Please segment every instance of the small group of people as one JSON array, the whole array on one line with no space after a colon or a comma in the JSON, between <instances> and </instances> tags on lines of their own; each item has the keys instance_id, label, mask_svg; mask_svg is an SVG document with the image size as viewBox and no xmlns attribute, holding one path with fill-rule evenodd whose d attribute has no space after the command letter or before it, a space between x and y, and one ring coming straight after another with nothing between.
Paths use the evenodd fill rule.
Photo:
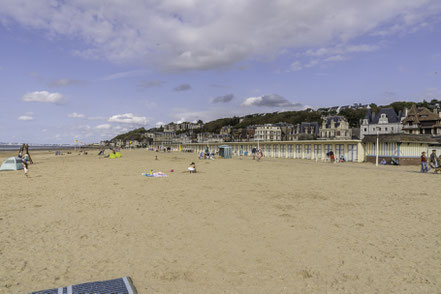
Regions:
<instances>
[{"instance_id":1,"label":"small group of people","mask_svg":"<svg viewBox=\"0 0 441 294\"><path fill-rule=\"evenodd\" d=\"M208 148L209 147L206 147L205 151L200 153L199 155L199 159L215 159L215 155L213 151L211 154Z\"/></svg>"},{"instance_id":2,"label":"small group of people","mask_svg":"<svg viewBox=\"0 0 441 294\"><path fill-rule=\"evenodd\" d=\"M421 159L421 173L427 173L430 169L434 169L434 173L436 173L441 172L441 164L440 166L441 160L441 155L438 157L436 153L436 150L432 150L432 152L429 158L429 165L427 162L426 152L422 152Z\"/></svg>"},{"instance_id":3,"label":"small group of people","mask_svg":"<svg viewBox=\"0 0 441 294\"><path fill-rule=\"evenodd\" d=\"M258 148L254 147L253 146L252 151L253 160L255 160L257 156L257 161L258 161L263 157L263 153L261 148L257 149Z\"/></svg>"}]
</instances>

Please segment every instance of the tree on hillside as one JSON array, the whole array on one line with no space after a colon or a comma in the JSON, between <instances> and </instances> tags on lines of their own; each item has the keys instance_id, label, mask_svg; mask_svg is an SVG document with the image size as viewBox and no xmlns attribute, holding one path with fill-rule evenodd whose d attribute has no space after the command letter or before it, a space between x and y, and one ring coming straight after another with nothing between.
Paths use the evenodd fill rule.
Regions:
<instances>
[{"instance_id":1,"label":"tree on hillside","mask_svg":"<svg viewBox=\"0 0 441 294\"><path fill-rule=\"evenodd\" d=\"M356 127L356 128L360 127L360 120L364 118L366 113L366 109L356 109L349 108L341 110L339 114L343 116L348 120L350 127Z\"/></svg>"}]
</instances>

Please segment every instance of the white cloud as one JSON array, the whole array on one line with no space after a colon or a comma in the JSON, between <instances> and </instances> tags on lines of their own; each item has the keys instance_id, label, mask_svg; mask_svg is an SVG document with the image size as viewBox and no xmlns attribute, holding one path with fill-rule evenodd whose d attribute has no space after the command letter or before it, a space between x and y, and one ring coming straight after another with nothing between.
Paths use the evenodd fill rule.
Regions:
<instances>
[{"instance_id":1,"label":"white cloud","mask_svg":"<svg viewBox=\"0 0 441 294\"><path fill-rule=\"evenodd\" d=\"M120 79L138 76L147 71L144 70L133 70L135 71L130 71L117 73L106 76L99 79L99 80L103 81L107 81Z\"/></svg>"},{"instance_id":2,"label":"white cloud","mask_svg":"<svg viewBox=\"0 0 441 294\"><path fill-rule=\"evenodd\" d=\"M337 62L342 61L347 59L347 58L341 55L334 55L329 57L328 57L323 60L325 62Z\"/></svg>"},{"instance_id":3,"label":"white cloud","mask_svg":"<svg viewBox=\"0 0 441 294\"><path fill-rule=\"evenodd\" d=\"M65 102L66 100L64 96L62 94L58 93L51 93L47 91L36 91L34 92L26 93L22 98L23 101L28 102L39 102L48 103L61 104Z\"/></svg>"},{"instance_id":4,"label":"white cloud","mask_svg":"<svg viewBox=\"0 0 441 294\"><path fill-rule=\"evenodd\" d=\"M302 104L298 103L294 103L289 101L283 97L277 94L269 94L271 95L267 95L256 97L250 97L246 99L245 100L242 104L242 106L247 106L247 107L251 106L266 107L290 107L299 108L303 106Z\"/></svg>"},{"instance_id":5,"label":"white cloud","mask_svg":"<svg viewBox=\"0 0 441 294\"><path fill-rule=\"evenodd\" d=\"M71 1L18 0L14 1L2 1L0 17L4 23L16 22L28 28L45 31L50 38L58 35L82 39L86 45L85 49L71 48L78 55L90 58L105 58L114 62L150 65L155 64L164 69L183 70L219 68L247 59L278 55L284 49L303 50L307 48L320 47L349 42L360 36L375 36L379 38L388 34L398 32L404 33L427 27L431 22L436 24L436 16L441 10L440 1L390 0L353 1L349 0L334 1L322 0L312 1L294 0L290 1L244 0L239 2L216 0L209 1L199 0L178 1L174 0L152 1Z\"/></svg>"},{"instance_id":6,"label":"white cloud","mask_svg":"<svg viewBox=\"0 0 441 294\"><path fill-rule=\"evenodd\" d=\"M291 66L291 70L294 71L298 71L302 69L303 68L302 64L298 61L296 61L292 63Z\"/></svg>"},{"instance_id":7,"label":"white cloud","mask_svg":"<svg viewBox=\"0 0 441 294\"><path fill-rule=\"evenodd\" d=\"M101 124L99 125L98 125L94 128L99 129L104 129L106 130L111 128L111 125L109 124Z\"/></svg>"},{"instance_id":8,"label":"white cloud","mask_svg":"<svg viewBox=\"0 0 441 294\"><path fill-rule=\"evenodd\" d=\"M111 116L108 120L110 122L138 125L146 125L149 123L150 119L146 117L142 116L136 116L132 113L126 113L124 114L119 114Z\"/></svg>"},{"instance_id":9,"label":"white cloud","mask_svg":"<svg viewBox=\"0 0 441 294\"><path fill-rule=\"evenodd\" d=\"M70 118L84 118L85 116L84 114L80 114L75 112L70 114L67 116Z\"/></svg>"},{"instance_id":10,"label":"white cloud","mask_svg":"<svg viewBox=\"0 0 441 294\"><path fill-rule=\"evenodd\" d=\"M29 115L23 115L21 116L20 117L19 115L18 120L26 121L30 121L34 120L33 116Z\"/></svg>"}]
</instances>

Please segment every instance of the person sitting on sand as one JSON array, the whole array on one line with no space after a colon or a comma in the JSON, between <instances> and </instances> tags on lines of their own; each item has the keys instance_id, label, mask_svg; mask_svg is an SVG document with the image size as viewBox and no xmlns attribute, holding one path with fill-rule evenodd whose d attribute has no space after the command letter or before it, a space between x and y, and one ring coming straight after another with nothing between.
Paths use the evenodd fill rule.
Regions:
<instances>
[{"instance_id":1,"label":"person sitting on sand","mask_svg":"<svg viewBox=\"0 0 441 294\"><path fill-rule=\"evenodd\" d=\"M191 173L196 173L196 169L195 164L193 161L188 168L188 171Z\"/></svg>"}]
</instances>

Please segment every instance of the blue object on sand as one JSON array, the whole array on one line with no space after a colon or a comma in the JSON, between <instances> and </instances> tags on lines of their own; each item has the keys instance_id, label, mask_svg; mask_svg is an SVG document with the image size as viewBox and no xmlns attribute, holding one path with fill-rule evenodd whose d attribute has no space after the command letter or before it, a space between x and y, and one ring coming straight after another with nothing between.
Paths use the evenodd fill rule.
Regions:
<instances>
[{"instance_id":1,"label":"blue object on sand","mask_svg":"<svg viewBox=\"0 0 441 294\"><path fill-rule=\"evenodd\" d=\"M52 289L33 292L30 294L81 294L85 293L104 294L112 293L123 294L138 294L134 286L130 277L125 277L106 281L92 282Z\"/></svg>"}]
</instances>

